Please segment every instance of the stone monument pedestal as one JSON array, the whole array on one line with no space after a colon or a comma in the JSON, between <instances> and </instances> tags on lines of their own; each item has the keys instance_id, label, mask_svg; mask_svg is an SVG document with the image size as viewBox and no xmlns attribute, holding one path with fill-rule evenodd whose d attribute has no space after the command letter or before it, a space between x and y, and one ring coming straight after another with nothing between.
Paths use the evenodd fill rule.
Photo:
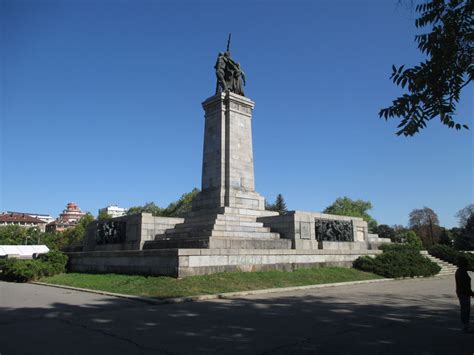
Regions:
<instances>
[{"instance_id":1,"label":"stone monument pedestal","mask_svg":"<svg viewBox=\"0 0 474 355\"><path fill-rule=\"evenodd\" d=\"M252 140L252 111L255 105L250 99L230 92L223 92L209 98L202 103L205 113L205 124L202 171L202 188L200 193L193 202L193 211L213 210L225 207L265 211L265 199L255 191L255 187Z\"/></svg>"},{"instance_id":2,"label":"stone monument pedestal","mask_svg":"<svg viewBox=\"0 0 474 355\"><path fill-rule=\"evenodd\" d=\"M184 222L176 225L162 234L156 236L155 241L147 241L143 249L182 248L221 248L252 249L291 249L291 242L280 238L279 234L256 220L261 217L278 216L277 212L265 211L265 198L255 191L251 122L254 103L248 98L229 92L222 92L204 101L202 105L205 112L205 124L202 171L202 189L193 202L191 214L185 218Z\"/></svg>"},{"instance_id":3,"label":"stone monument pedestal","mask_svg":"<svg viewBox=\"0 0 474 355\"><path fill-rule=\"evenodd\" d=\"M135 274L162 275L181 277L228 271L249 271L275 269L291 270L303 267L326 266L351 266L353 261L362 255L375 255L381 251L369 249L378 247L376 242L369 242L367 223L360 218L330 215L312 212L292 211L284 215L265 210L265 199L255 191L251 122L254 103L248 98L226 91L209 98L202 103L205 113L205 125L201 192L193 201L192 211L184 218L156 217L145 213L117 218L93 223L88 226L83 251L69 253L69 270L80 272L113 272ZM373 234L372 241L377 239Z\"/></svg>"}]
</instances>

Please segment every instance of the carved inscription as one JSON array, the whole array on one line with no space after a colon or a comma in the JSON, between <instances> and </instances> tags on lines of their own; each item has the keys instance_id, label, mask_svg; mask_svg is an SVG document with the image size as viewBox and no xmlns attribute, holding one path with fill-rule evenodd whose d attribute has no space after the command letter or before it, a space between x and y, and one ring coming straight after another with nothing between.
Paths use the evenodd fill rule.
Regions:
<instances>
[{"instance_id":1,"label":"carved inscription","mask_svg":"<svg viewBox=\"0 0 474 355\"><path fill-rule=\"evenodd\" d=\"M319 241L337 241L352 242L354 241L353 232L353 226L351 221L328 220L316 219L315 224L316 239Z\"/></svg>"},{"instance_id":2,"label":"carved inscription","mask_svg":"<svg viewBox=\"0 0 474 355\"><path fill-rule=\"evenodd\" d=\"M311 224L308 222L300 222L300 235L301 239L311 239L311 234L310 232L311 228Z\"/></svg>"}]
</instances>

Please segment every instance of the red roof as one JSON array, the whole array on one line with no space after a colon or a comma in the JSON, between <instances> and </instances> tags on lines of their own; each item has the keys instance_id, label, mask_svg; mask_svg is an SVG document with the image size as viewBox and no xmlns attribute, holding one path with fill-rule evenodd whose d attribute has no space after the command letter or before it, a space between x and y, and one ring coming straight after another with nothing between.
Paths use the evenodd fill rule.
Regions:
<instances>
[{"instance_id":1,"label":"red roof","mask_svg":"<svg viewBox=\"0 0 474 355\"><path fill-rule=\"evenodd\" d=\"M3 214L0 214L0 222L12 222L37 223L35 224L45 223L45 222L39 219L26 214L5 213L1 213Z\"/></svg>"}]
</instances>

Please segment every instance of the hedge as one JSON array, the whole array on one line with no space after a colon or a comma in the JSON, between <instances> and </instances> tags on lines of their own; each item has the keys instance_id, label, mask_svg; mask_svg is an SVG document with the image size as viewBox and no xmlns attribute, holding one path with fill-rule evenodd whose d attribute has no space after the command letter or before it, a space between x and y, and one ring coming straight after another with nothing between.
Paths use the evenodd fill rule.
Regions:
<instances>
[{"instance_id":1,"label":"hedge","mask_svg":"<svg viewBox=\"0 0 474 355\"><path fill-rule=\"evenodd\" d=\"M66 270L67 256L59 251L50 251L49 253L41 255L38 259L4 259L0 261L0 267L1 271L0 278L7 281L22 282L26 282L38 279L44 276L50 276L67 271Z\"/></svg>"},{"instance_id":2,"label":"hedge","mask_svg":"<svg viewBox=\"0 0 474 355\"><path fill-rule=\"evenodd\" d=\"M355 260L353 264L354 267L363 271L370 272L386 277L391 278L411 277L420 276L431 276L437 274L441 269L438 265L422 255L415 249L399 246L395 247L385 248L384 253L375 257L363 256Z\"/></svg>"},{"instance_id":3,"label":"hedge","mask_svg":"<svg viewBox=\"0 0 474 355\"><path fill-rule=\"evenodd\" d=\"M458 261L460 257L466 258L469 264L468 268L470 271L474 271L474 254L470 253L467 253L456 250L451 247L444 245L435 245L428 250L429 254L449 263L453 264L458 265Z\"/></svg>"}]
</instances>

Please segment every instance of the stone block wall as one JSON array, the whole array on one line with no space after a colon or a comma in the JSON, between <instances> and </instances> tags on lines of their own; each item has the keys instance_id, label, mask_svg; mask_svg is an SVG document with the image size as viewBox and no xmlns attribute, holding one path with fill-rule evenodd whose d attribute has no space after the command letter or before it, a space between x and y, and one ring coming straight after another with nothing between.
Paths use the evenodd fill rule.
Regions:
<instances>
[{"instance_id":1,"label":"stone block wall","mask_svg":"<svg viewBox=\"0 0 474 355\"><path fill-rule=\"evenodd\" d=\"M391 242L390 238L381 238L376 234L368 234L368 238L369 246L370 249L376 250L378 249L380 245L385 244L391 243Z\"/></svg>"},{"instance_id":2,"label":"stone block wall","mask_svg":"<svg viewBox=\"0 0 474 355\"><path fill-rule=\"evenodd\" d=\"M299 268L325 266L334 266L351 267L354 260L363 255L377 255L382 251L372 250L262 250L238 249L168 249L166 250L121 251L103 251L72 253L68 253L69 259L68 270L75 272L119 273L134 274L159 275L178 277L184 277L196 275L205 275L220 272L269 270L275 269L280 270L294 270Z\"/></svg>"},{"instance_id":3,"label":"stone block wall","mask_svg":"<svg viewBox=\"0 0 474 355\"><path fill-rule=\"evenodd\" d=\"M292 211L287 214L283 215L264 217L257 218L257 221L264 223L264 226L270 227L272 231L280 233L280 237L292 240L292 249L333 249L337 250L342 249L350 250L363 247L367 248L368 236L368 228L367 223L361 218L356 217L340 216L314 212ZM318 242L316 238L315 219L321 219L345 221L351 221L353 226L353 234L354 242Z\"/></svg>"},{"instance_id":4,"label":"stone block wall","mask_svg":"<svg viewBox=\"0 0 474 355\"><path fill-rule=\"evenodd\" d=\"M98 222L94 221L87 227L83 250L86 251L104 251L127 250L142 250L145 242L148 241L153 240L157 234L163 234L166 229L172 229L175 225L184 221L184 218L160 217L153 216L149 213L140 213L138 214L130 215L109 219L114 221L126 223L126 232L125 239L122 243L104 244L97 244L96 238Z\"/></svg>"}]
</instances>

